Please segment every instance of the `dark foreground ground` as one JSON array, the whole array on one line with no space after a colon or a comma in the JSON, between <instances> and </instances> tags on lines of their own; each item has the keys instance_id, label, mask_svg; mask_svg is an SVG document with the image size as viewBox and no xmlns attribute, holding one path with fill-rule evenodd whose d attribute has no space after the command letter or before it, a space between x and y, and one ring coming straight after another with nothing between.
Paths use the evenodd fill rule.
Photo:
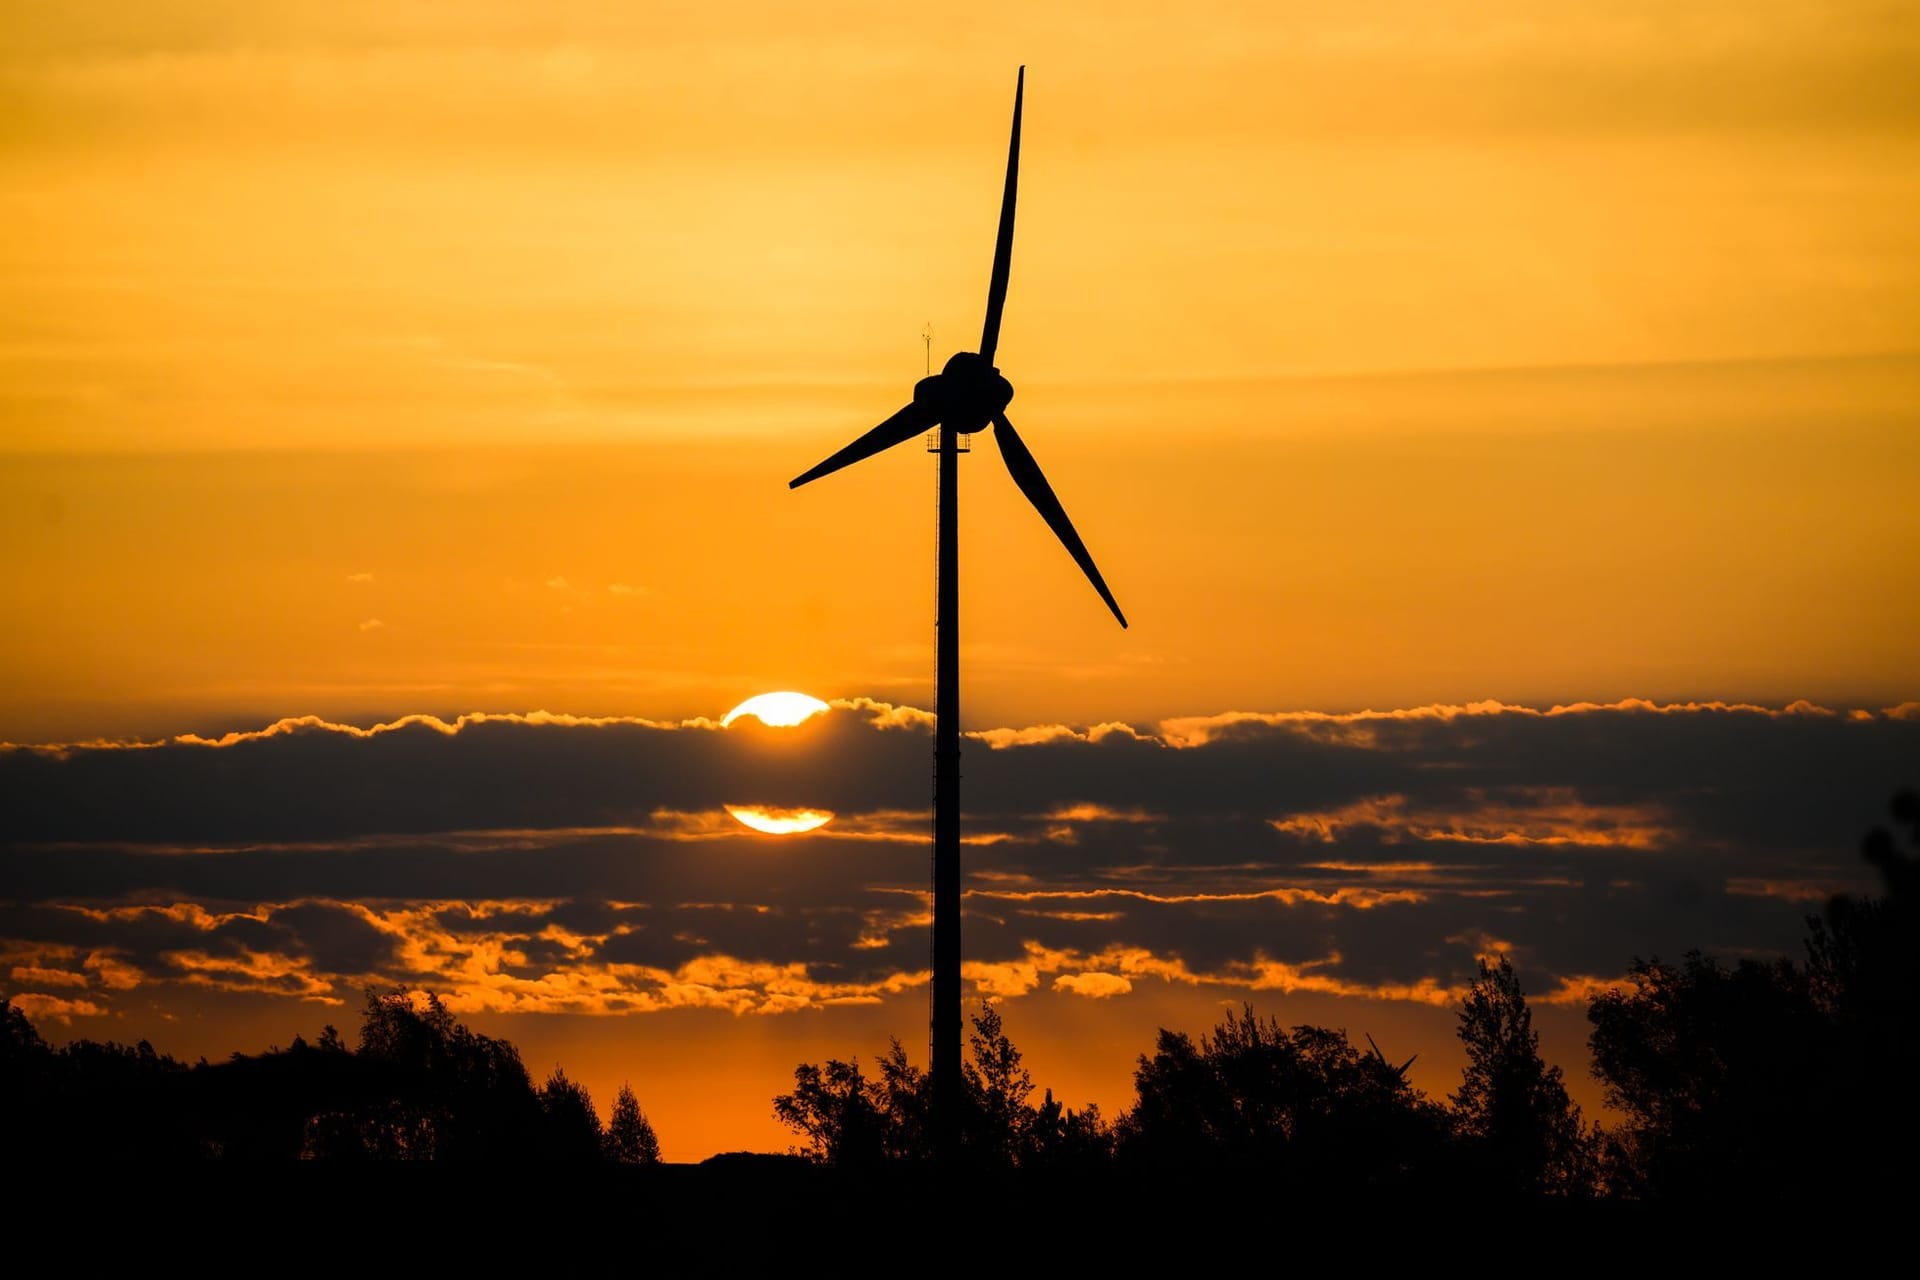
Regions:
<instances>
[{"instance_id":1,"label":"dark foreground ground","mask_svg":"<svg viewBox=\"0 0 1920 1280\"><path fill-rule=\"evenodd\" d=\"M1389 1197L1282 1192L1246 1180L1115 1174L942 1175L922 1168L849 1175L778 1156L724 1156L700 1165L606 1168L288 1165L65 1168L15 1180L3 1227L16 1243L57 1241L57 1252L87 1258L84 1275L117 1257L221 1274L259 1268L352 1273L600 1269L668 1275L728 1275L783 1269L962 1275L1178 1272L1272 1275L1330 1263L1371 1276L1389 1262L1452 1273L1605 1274L1741 1269L1776 1275L1787 1258L1848 1256L1863 1248L1908 1252L1905 1206L1696 1204L1658 1207L1619 1202L1494 1202L1467 1185Z\"/></svg>"}]
</instances>

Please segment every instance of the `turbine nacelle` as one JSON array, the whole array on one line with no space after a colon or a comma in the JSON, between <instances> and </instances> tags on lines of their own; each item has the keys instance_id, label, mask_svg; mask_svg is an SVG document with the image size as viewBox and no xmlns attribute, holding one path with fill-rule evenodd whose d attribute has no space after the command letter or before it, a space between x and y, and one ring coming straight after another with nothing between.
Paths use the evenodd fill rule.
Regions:
<instances>
[{"instance_id":1,"label":"turbine nacelle","mask_svg":"<svg viewBox=\"0 0 1920 1280\"><path fill-rule=\"evenodd\" d=\"M977 379L998 377L999 371L989 359L975 352L959 351L951 356L943 367L943 376Z\"/></svg>"},{"instance_id":2,"label":"turbine nacelle","mask_svg":"<svg viewBox=\"0 0 1920 1280\"><path fill-rule=\"evenodd\" d=\"M914 408L931 423L947 424L957 431L968 432L983 430L998 415L1003 413L1013 396L1013 387L992 364L977 353L958 352L948 360L941 374L921 379L914 388Z\"/></svg>"}]
</instances>

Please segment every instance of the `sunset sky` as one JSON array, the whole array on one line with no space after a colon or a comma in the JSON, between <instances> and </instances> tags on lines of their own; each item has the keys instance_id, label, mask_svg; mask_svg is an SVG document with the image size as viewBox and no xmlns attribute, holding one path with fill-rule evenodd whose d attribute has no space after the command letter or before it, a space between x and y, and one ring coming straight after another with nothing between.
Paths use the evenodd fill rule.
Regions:
<instances>
[{"instance_id":1,"label":"sunset sky","mask_svg":"<svg viewBox=\"0 0 1920 1280\"><path fill-rule=\"evenodd\" d=\"M914 444L791 494L785 481L899 407L925 366L978 341L1016 65L1029 66L1019 226L999 362L1018 390L1011 409L1134 625L1121 632L984 446L962 462L969 995L997 997L1041 1084L1117 1113L1157 1026L1204 1030L1230 1005L1372 1033L1435 1094L1458 1081L1450 1004L1481 953L1510 950L1577 1096L1593 1108L1581 996L1641 955L1793 953L1803 913L1863 880L1854 849L1920 754L1920 5L1906 0L1345 0L1341 3L975 5L135 0L0 8L0 743L0 984L51 1037L141 1038L187 1059L353 1027L367 982L429 986L544 1072L561 1061L605 1104L629 1077L673 1159L787 1144L768 1103L802 1059L925 1048L927 716L932 700L932 461ZM835 702L795 729L716 721L746 696L787 688ZM742 802L834 811L813 833L756 835L725 814Z\"/></svg>"}]
</instances>

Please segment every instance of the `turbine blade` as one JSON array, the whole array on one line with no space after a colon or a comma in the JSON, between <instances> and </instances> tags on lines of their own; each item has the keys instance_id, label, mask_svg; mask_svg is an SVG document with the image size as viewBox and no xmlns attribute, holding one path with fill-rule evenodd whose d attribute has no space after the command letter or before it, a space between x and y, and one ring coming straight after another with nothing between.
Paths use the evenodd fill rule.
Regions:
<instances>
[{"instance_id":1,"label":"turbine blade","mask_svg":"<svg viewBox=\"0 0 1920 1280\"><path fill-rule=\"evenodd\" d=\"M801 475L790 481L790 488L795 488L822 477L905 441L935 425L933 418L918 404L910 403L877 426Z\"/></svg>"},{"instance_id":2,"label":"turbine blade","mask_svg":"<svg viewBox=\"0 0 1920 1280\"><path fill-rule=\"evenodd\" d=\"M1024 78L1024 65L1019 70L1004 191L981 345L979 353L991 366L997 346L1009 277L1015 216Z\"/></svg>"},{"instance_id":3,"label":"turbine blade","mask_svg":"<svg viewBox=\"0 0 1920 1280\"><path fill-rule=\"evenodd\" d=\"M1051 528L1083 571L1122 627L1127 628L1127 622L1091 556L1029 450L1004 414L996 414L994 436L1007 466L1016 484Z\"/></svg>"}]
</instances>

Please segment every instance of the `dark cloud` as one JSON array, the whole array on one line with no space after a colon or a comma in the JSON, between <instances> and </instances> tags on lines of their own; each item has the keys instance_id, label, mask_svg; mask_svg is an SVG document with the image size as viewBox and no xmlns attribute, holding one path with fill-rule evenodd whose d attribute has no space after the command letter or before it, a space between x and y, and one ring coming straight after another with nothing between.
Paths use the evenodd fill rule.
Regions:
<instances>
[{"instance_id":1,"label":"dark cloud","mask_svg":"<svg viewBox=\"0 0 1920 1280\"><path fill-rule=\"evenodd\" d=\"M406 721L374 732L300 721L219 741L0 749L0 931L15 990L109 1004L134 986L175 982L339 1000L362 980L417 982L456 992L465 1007L612 1011L697 1006L771 1012L907 989L925 970L927 745L923 716L874 704L848 705L793 730L536 717ZM1635 954L1779 952L1794 947L1804 914L1830 892L1868 887L1856 842L1920 758L1920 721L1910 714L1634 704L1541 711L1491 706L1352 715L1222 716L1134 729L997 731L967 743L967 952L978 988L1010 996L1045 987L1110 998L1149 980L1444 1001L1486 949L1510 949L1541 992L1617 975ZM755 836L724 816L725 803L817 806L838 816L805 837Z\"/></svg>"},{"instance_id":2,"label":"dark cloud","mask_svg":"<svg viewBox=\"0 0 1920 1280\"><path fill-rule=\"evenodd\" d=\"M375 927L362 912L325 901L304 901L274 909L269 919L273 927L285 933L287 951L309 958L317 969L324 973L354 975L379 972L390 967L398 957L395 937Z\"/></svg>"}]
</instances>

